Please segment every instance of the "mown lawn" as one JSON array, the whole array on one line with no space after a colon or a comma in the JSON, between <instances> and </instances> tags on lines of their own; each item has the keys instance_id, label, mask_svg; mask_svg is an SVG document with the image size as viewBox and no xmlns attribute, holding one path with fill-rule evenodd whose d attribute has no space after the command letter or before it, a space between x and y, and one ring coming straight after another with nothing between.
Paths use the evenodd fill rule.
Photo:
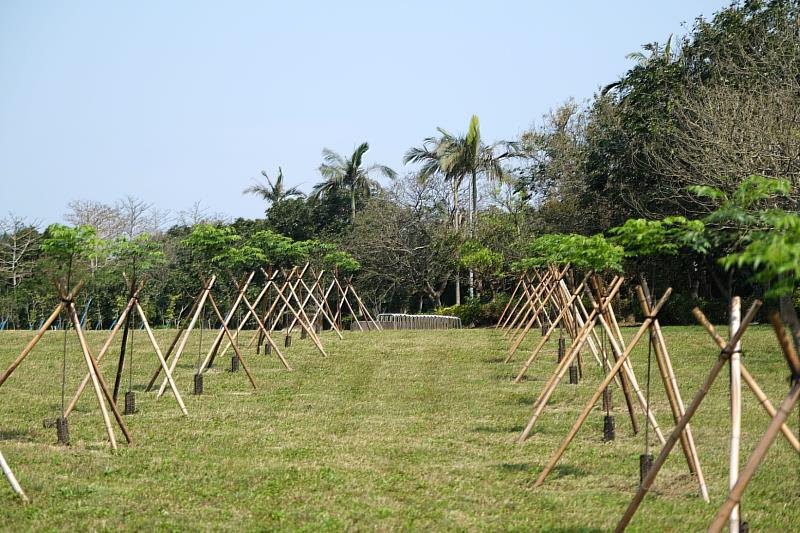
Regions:
<instances>
[{"instance_id":1,"label":"mown lawn","mask_svg":"<svg viewBox=\"0 0 800 533\"><path fill-rule=\"evenodd\" d=\"M176 375L190 413L184 418L169 395L156 402L152 394L137 394L138 414L126 417L136 442L111 454L90 388L70 419L71 447L55 446L55 429L44 429L41 420L57 416L60 404L61 332L52 332L0 391L0 446L33 502L27 506L19 504L4 481L0 481L0 528L7 530L403 530L595 531L612 529L638 485L638 457L644 446L644 435L632 436L620 394L615 394L617 441L602 443L602 413L598 407L543 488L532 490L532 482L600 379L600 369L587 361L585 379L579 386L560 385L530 440L521 447L514 442L528 418L533 400L555 365L554 341L519 386L509 382L525 352L509 365L501 363L507 345L493 329L345 334L343 342L328 334L323 338L331 356L323 360L308 341L297 338L286 353L295 371L284 371L274 357L250 355L248 361L261 388L254 393L242 372L228 373L229 357L206 376L204 396L190 395L198 338L195 334ZM722 375L692 424L713 503L703 504L677 447L629 529L644 531L703 531L724 498L727 481L727 377ZM752 531L800 531L800 460L780 436L750 486L742 507ZM716 354L713 343L700 328L666 328L666 335L685 401L690 401ZM776 406L788 390L786 368L770 328L756 325L745 337L745 361ZM768 422L752 395L745 390L743 452L748 455ZM156 361L147 349L144 332L136 331L134 389L140 391ZM28 341L30 332L0 332L0 364L4 369ZM69 337L68 389L72 391L84 371L76 339ZM659 420L665 430L672 425L662 387L655 381L652 389ZM643 387L646 371L646 352L634 353L634 365ZM113 381L113 356L102 365L107 381ZM97 351L106 334L91 332L90 342ZM171 332L159 331L164 346ZM535 332L525 346L539 340ZM797 431L797 415L790 420Z\"/></svg>"}]
</instances>

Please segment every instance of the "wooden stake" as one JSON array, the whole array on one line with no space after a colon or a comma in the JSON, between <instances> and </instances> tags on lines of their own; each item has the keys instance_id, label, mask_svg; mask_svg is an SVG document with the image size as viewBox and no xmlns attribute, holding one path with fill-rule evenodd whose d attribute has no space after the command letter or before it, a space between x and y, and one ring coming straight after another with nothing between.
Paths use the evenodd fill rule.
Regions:
<instances>
[{"instance_id":1,"label":"wooden stake","mask_svg":"<svg viewBox=\"0 0 800 533\"><path fill-rule=\"evenodd\" d=\"M281 352L278 346L269 334L267 329L259 317L253 305L252 305L245 296L244 303L249 309L256 321L261 331L264 335L271 347L272 351L274 351L286 369L291 371L292 369Z\"/></svg>"},{"instance_id":2,"label":"wooden stake","mask_svg":"<svg viewBox=\"0 0 800 533\"><path fill-rule=\"evenodd\" d=\"M554 320L552 321L548 330L531 354L514 380L514 383L519 383L522 378L541 350L547 342L552 334L569 311L571 307L572 302L579 296L582 291L586 281L592 272L591 271L584 276L578 287L574 290L561 308L561 310ZM508 363L513 354L509 354L504 362Z\"/></svg>"},{"instance_id":3,"label":"wooden stake","mask_svg":"<svg viewBox=\"0 0 800 533\"><path fill-rule=\"evenodd\" d=\"M117 320L108 337L98 353L96 360L101 361L109 349L113 340L125 321L136 300L132 298L128 302ZM66 418L71 414L90 380L90 375L88 372L84 377L79 386L72 399L63 413L63 417ZM134 293L134 297L137 297L142 287L141 283L139 289Z\"/></svg>"},{"instance_id":4,"label":"wooden stake","mask_svg":"<svg viewBox=\"0 0 800 533\"><path fill-rule=\"evenodd\" d=\"M666 342L661 331L659 322L656 318L651 327L652 335L651 339L663 385L667 396L674 422L676 424L685 411L684 405L666 346ZM706 484L691 430L688 424L680 436L681 445L691 473L697 476L701 496L706 503L710 501ZM645 282L641 284L642 291L637 291L640 301L640 305L645 316L651 315L651 295Z\"/></svg>"},{"instance_id":5,"label":"wooden stake","mask_svg":"<svg viewBox=\"0 0 800 533\"><path fill-rule=\"evenodd\" d=\"M21 486L14 475L1 451L0 452L0 467L13 490L25 503L29 503L30 501L26 494L24 492Z\"/></svg>"},{"instance_id":6,"label":"wooden stake","mask_svg":"<svg viewBox=\"0 0 800 533\"><path fill-rule=\"evenodd\" d=\"M258 387L248 367L244 358L238 348L237 343L235 343L232 335L226 324L223 324L223 328L226 334L231 341L234 350L239 360L239 362L244 370L253 388L257 390ZM213 295L209 294L209 301L215 313L221 322L223 320L222 315L213 297Z\"/></svg>"},{"instance_id":7,"label":"wooden stake","mask_svg":"<svg viewBox=\"0 0 800 533\"><path fill-rule=\"evenodd\" d=\"M594 326L598 312L601 309L615 298L624 280L622 277L618 277L612 284L608 296L601 300L599 307L593 308L584 326L574 340L569 349L560 363L545 385L534 405L534 411L526 427L523 431L518 441L520 443L524 442L528 437L533 428L536 421L546 405L548 400L555 390L556 386L563 377L576 355L588 335L589 330ZM613 379L614 373L609 373Z\"/></svg>"},{"instance_id":8,"label":"wooden stake","mask_svg":"<svg viewBox=\"0 0 800 533\"><path fill-rule=\"evenodd\" d=\"M150 341L155 351L156 355L168 381L170 387L183 415L188 415L188 410L187 410L169 369L151 329L146 316L137 299L136 303L136 307Z\"/></svg>"},{"instance_id":9,"label":"wooden stake","mask_svg":"<svg viewBox=\"0 0 800 533\"><path fill-rule=\"evenodd\" d=\"M515 332L511 337L516 339L510 349L508 359L513 356L527 335L527 334L533 326L538 315L542 307L536 310L532 318L528 320L522 332L518 336ZM567 265L564 270L560 272L555 282L548 290L545 300L549 298L557 286L557 281L561 279L569 267L569 265Z\"/></svg>"},{"instance_id":10,"label":"wooden stake","mask_svg":"<svg viewBox=\"0 0 800 533\"><path fill-rule=\"evenodd\" d=\"M42 325L34 336L25 347L18 357L17 357L0 377L0 387L4 383L21 363L31 352L60 314L64 307L64 302L61 301L48 318ZM81 280L71 291L66 298L68 300L73 300L85 283Z\"/></svg>"},{"instance_id":11,"label":"wooden stake","mask_svg":"<svg viewBox=\"0 0 800 533\"><path fill-rule=\"evenodd\" d=\"M613 379L614 374L618 373L641 337L646 332L653 320L666 302L673 291L669 287L653 309L653 314L645 318L645 319L624 352L615 363L608 375L606 375L601 384L596 390L589 401L586 405L565 439L553 455L535 483L534 487L540 486L558 462L565 451L601 396L604 390L610 383Z\"/></svg>"},{"instance_id":12,"label":"wooden stake","mask_svg":"<svg viewBox=\"0 0 800 533\"><path fill-rule=\"evenodd\" d=\"M111 396L106 388L96 363L91 355L89 351L88 345L83 335L78 316L73 303L71 301L67 303L67 309L76 331L84 358L86 363L95 392L112 449L117 450L117 441L113 430L105 403L104 398L108 399L110 405L120 427L125 427L124 422L118 412ZM130 443L130 437L126 433L126 437Z\"/></svg>"},{"instance_id":13,"label":"wooden stake","mask_svg":"<svg viewBox=\"0 0 800 533\"><path fill-rule=\"evenodd\" d=\"M747 462L744 468L738 476L737 481L730 490L728 497L717 513L709 528L709 532L716 533L722 530L726 521L730 521L741 500L743 494L747 486L758 467L763 460L769 448L789 416L800 395L800 380L795 379L788 395L779 408L776 414L771 421L765 433Z\"/></svg>"},{"instance_id":14,"label":"wooden stake","mask_svg":"<svg viewBox=\"0 0 800 533\"><path fill-rule=\"evenodd\" d=\"M740 326L722 350L697 393L668 438L659 455L654 462L615 529L616 533L624 531L653 483L657 475L674 446L679 440L681 434L697 410L713 384L721 370L727 362L734 348L756 315L761 305L760 300L755 300L742 321ZM707 329L711 325L699 309L695 308L692 312L696 319Z\"/></svg>"},{"instance_id":15,"label":"wooden stake","mask_svg":"<svg viewBox=\"0 0 800 533\"><path fill-rule=\"evenodd\" d=\"M237 295L227 314L224 319L221 319L223 326L219 328L214 340L211 344L209 350L197 370L198 374L204 371L213 361L216 353L222 340L225 336L224 327L228 326L241 302L245 292L249 286L256 272L252 270L242 284L239 284L234 280L238 290Z\"/></svg>"},{"instance_id":16,"label":"wooden stake","mask_svg":"<svg viewBox=\"0 0 800 533\"><path fill-rule=\"evenodd\" d=\"M189 337L199 318L205 303L216 280L216 275L212 275L208 283L205 283L197 306L190 322L184 333L173 358L169 366L170 373L174 375L175 369L187 343ZM164 378L156 396L158 397L162 396L168 381ZM159 365L151 382L152 384L157 379L161 371L161 367Z\"/></svg>"},{"instance_id":17,"label":"wooden stake","mask_svg":"<svg viewBox=\"0 0 800 533\"><path fill-rule=\"evenodd\" d=\"M496 330L502 322L506 314L515 298L518 291L523 282L524 274L520 274L519 278L515 287L508 302L504 308L497 322L494 327Z\"/></svg>"},{"instance_id":18,"label":"wooden stake","mask_svg":"<svg viewBox=\"0 0 800 533\"><path fill-rule=\"evenodd\" d=\"M740 367L741 359L741 341L738 341L734 346L729 362L730 376L730 385L731 427L729 464L729 488L734 488L739 474L739 462L741 431L741 371ZM730 314L730 332L738 331L741 321L741 300L738 296L734 296L731 301ZM729 523L730 533L739 533L739 508L737 504L730 512Z\"/></svg>"}]
</instances>

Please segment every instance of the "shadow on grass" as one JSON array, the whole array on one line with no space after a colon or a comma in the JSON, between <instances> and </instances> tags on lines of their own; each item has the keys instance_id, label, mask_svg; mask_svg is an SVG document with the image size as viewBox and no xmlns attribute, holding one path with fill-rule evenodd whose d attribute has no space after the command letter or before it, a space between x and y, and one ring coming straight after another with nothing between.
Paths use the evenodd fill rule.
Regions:
<instances>
[{"instance_id":1,"label":"shadow on grass","mask_svg":"<svg viewBox=\"0 0 800 533\"><path fill-rule=\"evenodd\" d=\"M472 431L476 432L485 433L518 433L524 430L525 426L523 425L514 425L510 427L506 426L478 426L473 428Z\"/></svg>"},{"instance_id":2,"label":"shadow on grass","mask_svg":"<svg viewBox=\"0 0 800 533\"><path fill-rule=\"evenodd\" d=\"M584 470L575 466L567 465L556 465L550 474L551 478L557 478L555 479L571 476L582 476L588 473Z\"/></svg>"},{"instance_id":3,"label":"shadow on grass","mask_svg":"<svg viewBox=\"0 0 800 533\"><path fill-rule=\"evenodd\" d=\"M521 405L533 405L538 398L538 396L532 395L524 395L516 398L516 400L514 403Z\"/></svg>"},{"instance_id":4,"label":"shadow on grass","mask_svg":"<svg viewBox=\"0 0 800 533\"><path fill-rule=\"evenodd\" d=\"M0 441L24 441L28 442L33 441L33 438L29 432L19 431L0 431Z\"/></svg>"},{"instance_id":5,"label":"shadow on grass","mask_svg":"<svg viewBox=\"0 0 800 533\"><path fill-rule=\"evenodd\" d=\"M593 533L604 530L593 527L569 526L567 527L556 527L548 529L541 530L546 533Z\"/></svg>"},{"instance_id":6,"label":"shadow on grass","mask_svg":"<svg viewBox=\"0 0 800 533\"><path fill-rule=\"evenodd\" d=\"M507 472L523 472L527 473L535 470L539 470L537 466L531 463L503 463L499 465L500 470Z\"/></svg>"}]
</instances>

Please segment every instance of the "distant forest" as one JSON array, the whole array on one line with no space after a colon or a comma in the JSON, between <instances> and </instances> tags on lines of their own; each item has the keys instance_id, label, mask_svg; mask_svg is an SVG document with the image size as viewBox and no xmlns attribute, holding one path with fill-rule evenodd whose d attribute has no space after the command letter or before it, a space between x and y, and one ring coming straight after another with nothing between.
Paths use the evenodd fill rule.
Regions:
<instances>
[{"instance_id":1,"label":"distant forest","mask_svg":"<svg viewBox=\"0 0 800 533\"><path fill-rule=\"evenodd\" d=\"M605 84L589 102L564 101L518 138L489 142L477 118L465 110L464 131L449 132L431 125L431 135L406 151L404 169L392 169L370 160L369 145L358 138L352 154L322 150L319 181L309 195L287 186L278 161L242 194L257 194L264 202L264 218L227 220L196 207L173 217L136 198L127 197L112 205L85 200L69 202L65 218L71 225L91 227L98 245L72 264L72 276L88 281L78 303L86 311L87 327L108 327L128 296L122 272L131 273L135 263L117 244L145 240L158 251L135 267L148 279L142 300L154 325L174 326L200 288L198 274L215 268L225 272L232 295L231 277L242 276L246 262L203 256L186 240L199 225L207 224L235 238L229 242L248 242L256 234L287 238L283 244L305 243L302 257L325 267L332 251L344 252L352 259L353 281L366 304L378 311L425 312L459 304L489 316L513 286L534 239L547 234L601 235L631 219L659 220L674 215L705 221L706 226L736 225L741 239L711 241L708 251L681 249L668 258L630 258L624 267L628 276L645 276L656 291L673 286L668 322L690 321L688 308L699 303L720 318L731 295L759 296L770 290L747 273L758 266L718 262L748 238L751 220L708 217L736 199L743 183L754 175L784 179L789 188L745 208L800 212L800 2L793 0L736 2L707 20L697 19L685 37L660 36L630 56L633 65L619 80ZM21 216L7 215L0 224L0 328L35 328L57 301L51 278L64 274L65 264L41 245L53 230ZM288 266L292 257L272 256L265 259L272 267ZM706 188L715 194L696 194Z\"/></svg>"}]
</instances>

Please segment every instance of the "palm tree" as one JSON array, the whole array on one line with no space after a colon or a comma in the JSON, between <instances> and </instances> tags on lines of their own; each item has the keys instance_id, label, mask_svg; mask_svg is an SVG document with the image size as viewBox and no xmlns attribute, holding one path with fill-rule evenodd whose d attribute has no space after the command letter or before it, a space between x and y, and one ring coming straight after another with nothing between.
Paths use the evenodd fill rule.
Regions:
<instances>
[{"instance_id":1,"label":"palm tree","mask_svg":"<svg viewBox=\"0 0 800 533\"><path fill-rule=\"evenodd\" d=\"M389 178L396 178L396 172L387 166L378 164L363 166L363 156L369 149L368 143L364 142L356 148L351 157L347 159L327 148L323 149L323 163L318 170L325 180L315 185L310 198L316 200L341 190L347 191L351 201L351 224L354 220L356 212L356 200L358 196L370 196L373 190L379 186L375 180L371 179L370 175L378 172Z\"/></svg>"},{"instance_id":2,"label":"palm tree","mask_svg":"<svg viewBox=\"0 0 800 533\"><path fill-rule=\"evenodd\" d=\"M469 236L474 238L477 213L477 183L479 175L484 175L490 179L499 180L503 175L501 164L502 159L516 156L516 143L505 142L487 145L482 142L478 116L472 115L467 135L455 136L440 128L441 138L429 138L424 141L422 148L412 148L406 153L405 162L423 162L422 178L434 172L441 172L447 179L452 180L454 187L454 198L457 202L457 193L464 178L470 177ZM470 270L470 295L473 295L473 274ZM496 155L495 150L501 146L506 148L504 153Z\"/></svg>"},{"instance_id":3,"label":"palm tree","mask_svg":"<svg viewBox=\"0 0 800 533\"><path fill-rule=\"evenodd\" d=\"M274 184L266 172L262 170L261 173L266 180L266 184L257 183L245 189L242 194L254 194L259 196L264 200L271 204L275 204L283 200L293 197L302 197L303 193L296 187L285 189L283 183L284 178L281 167L279 167L279 172Z\"/></svg>"},{"instance_id":4,"label":"palm tree","mask_svg":"<svg viewBox=\"0 0 800 533\"><path fill-rule=\"evenodd\" d=\"M403 160L404 164L413 163L418 163L422 165L418 173L419 179L424 181L434 174L441 174L445 180L451 182L453 190L453 222L454 228L457 232L460 226L459 207L459 191L465 175L449 164L449 156L453 151L453 146L459 140L442 128L436 128L440 135L439 137L429 137L424 139L421 147L412 147L405 154Z\"/></svg>"}]
</instances>

